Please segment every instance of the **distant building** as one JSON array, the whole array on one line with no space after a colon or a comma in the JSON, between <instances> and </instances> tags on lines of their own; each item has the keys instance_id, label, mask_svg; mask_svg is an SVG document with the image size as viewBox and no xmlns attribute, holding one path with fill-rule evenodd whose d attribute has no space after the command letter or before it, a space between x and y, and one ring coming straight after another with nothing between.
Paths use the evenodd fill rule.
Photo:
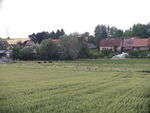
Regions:
<instances>
[{"instance_id":1,"label":"distant building","mask_svg":"<svg viewBox=\"0 0 150 113\"><path fill-rule=\"evenodd\" d=\"M50 41L54 42L52 43L58 44L62 41L59 39L54 39Z\"/></svg>"},{"instance_id":2,"label":"distant building","mask_svg":"<svg viewBox=\"0 0 150 113\"><path fill-rule=\"evenodd\" d=\"M6 40L9 45L14 45L20 42L23 43L26 41L30 40L28 38L20 39L22 38L18 39L12 39Z\"/></svg>"},{"instance_id":3,"label":"distant building","mask_svg":"<svg viewBox=\"0 0 150 113\"><path fill-rule=\"evenodd\" d=\"M150 50L150 38L139 38L133 37L135 38L124 39L123 45L123 49L127 51L132 50Z\"/></svg>"},{"instance_id":4,"label":"distant building","mask_svg":"<svg viewBox=\"0 0 150 113\"><path fill-rule=\"evenodd\" d=\"M36 46L36 45L33 41L29 40L25 42L25 47L29 47Z\"/></svg>"},{"instance_id":5,"label":"distant building","mask_svg":"<svg viewBox=\"0 0 150 113\"><path fill-rule=\"evenodd\" d=\"M140 38L135 37L131 38L126 38L128 39L124 38L106 38L101 40L100 43L100 49L101 51L104 50L121 51L126 51L141 50L150 50L150 38Z\"/></svg>"},{"instance_id":6,"label":"distant building","mask_svg":"<svg viewBox=\"0 0 150 113\"><path fill-rule=\"evenodd\" d=\"M0 58L3 57L10 57L10 55L12 52L12 50L0 50Z\"/></svg>"},{"instance_id":7,"label":"distant building","mask_svg":"<svg viewBox=\"0 0 150 113\"><path fill-rule=\"evenodd\" d=\"M6 55L6 53L5 55L6 50L0 50L0 58Z\"/></svg>"},{"instance_id":8,"label":"distant building","mask_svg":"<svg viewBox=\"0 0 150 113\"><path fill-rule=\"evenodd\" d=\"M100 42L100 48L101 52L103 50L108 50L117 51L121 51L121 48L123 44L123 39L119 38L104 38L106 39L102 39Z\"/></svg>"},{"instance_id":9,"label":"distant building","mask_svg":"<svg viewBox=\"0 0 150 113\"><path fill-rule=\"evenodd\" d=\"M98 47L92 43L86 43L87 47L90 49L96 49Z\"/></svg>"}]
</instances>

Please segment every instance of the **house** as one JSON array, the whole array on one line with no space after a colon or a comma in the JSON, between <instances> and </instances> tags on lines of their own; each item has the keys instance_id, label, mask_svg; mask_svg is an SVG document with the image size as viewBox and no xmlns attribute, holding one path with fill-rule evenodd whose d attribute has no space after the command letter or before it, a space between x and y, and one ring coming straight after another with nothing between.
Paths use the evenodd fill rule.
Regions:
<instances>
[{"instance_id":1,"label":"house","mask_svg":"<svg viewBox=\"0 0 150 113\"><path fill-rule=\"evenodd\" d=\"M134 50L150 50L150 38L140 38L132 37L134 38L124 39L123 44L123 50L127 51Z\"/></svg>"},{"instance_id":2,"label":"house","mask_svg":"<svg viewBox=\"0 0 150 113\"><path fill-rule=\"evenodd\" d=\"M28 47L36 46L36 45L33 41L29 40L27 41L25 41L25 45L23 46Z\"/></svg>"},{"instance_id":3,"label":"house","mask_svg":"<svg viewBox=\"0 0 150 113\"><path fill-rule=\"evenodd\" d=\"M54 39L50 41L54 42L52 43L58 44L62 41L58 39Z\"/></svg>"},{"instance_id":4,"label":"house","mask_svg":"<svg viewBox=\"0 0 150 113\"><path fill-rule=\"evenodd\" d=\"M87 48L92 49L96 49L98 47L92 43L86 43L87 47Z\"/></svg>"},{"instance_id":5,"label":"house","mask_svg":"<svg viewBox=\"0 0 150 113\"><path fill-rule=\"evenodd\" d=\"M10 55L12 52L12 50L0 50L0 58L3 57L10 57Z\"/></svg>"},{"instance_id":6,"label":"house","mask_svg":"<svg viewBox=\"0 0 150 113\"><path fill-rule=\"evenodd\" d=\"M23 39L19 38L17 39L12 39L6 40L10 47L12 47L18 43L20 42L23 43L29 40L28 38L21 38Z\"/></svg>"},{"instance_id":7,"label":"house","mask_svg":"<svg viewBox=\"0 0 150 113\"><path fill-rule=\"evenodd\" d=\"M0 50L0 57L2 57L6 55L6 53L5 55L6 50Z\"/></svg>"},{"instance_id":8,"label":"house","mask_svg":"<svg viewBox=\"0 0 150 113\"><path fill-rule=\"evenodd\" d=\"M120 51L126 51L141 50L150 50L150 38L140 38L135 37L131 38L106 38L101 40L100 43L100 50L105 50Z\"/></svg>"},{"instance_id":9,"label":"house","mask_svg":"<svg viewBox=\"0 0 150 113\"><path fill-rule=\"evenodd\" d=\"M108 50L117 51L121 51L123 43L123 39L121 38L104 38L106 39L102 39L100 42L100 48L101 52L103 50Z\"/></svg>"}]
</instances>

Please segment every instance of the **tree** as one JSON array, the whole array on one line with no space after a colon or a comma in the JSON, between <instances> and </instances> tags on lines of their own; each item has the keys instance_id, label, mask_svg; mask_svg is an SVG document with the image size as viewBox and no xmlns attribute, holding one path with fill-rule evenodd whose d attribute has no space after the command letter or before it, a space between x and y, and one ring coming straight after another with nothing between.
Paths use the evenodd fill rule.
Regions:
<instances>
[{"instance_id":1,"label":"tree","mask_svg":"<svg viewBox=\"0 0 150 113\"><path fill-rule=\"evenodd\" d=\"M56 39L59 39L61 35L61 31L58 29L56 33Z\"/></svg>"},{"instance_id":2,"label":"tree","mask_svg":"<svg viewBox=\"0 0 150 113\"><path fill-rule=\"evenodd\" d=\"M146 26L146 28L147 36L150 37L150 24L149 22Z\"/></svg>"},{"instance_id":3,"label":"tree","mask_svg":"<svg viewBox=\"0 0 150 113\"><path fill-rule=\"evenodd\" d=\"M135 24L132 28L132 32L133 36L138 37L144 38L148 37L146 25L142 24Z\"/></svg>"},{"instance_id":4,"label":"tree","mask_svg":"<svg viewBox=\"0 0 150 113\"><path fill-rule=\"evenodd\" d=\"M129 30L125 30L124 34L123 32L123 37L132 37L133 35L131 28Z\"/></svg>"},{"instance_id":5,"label":"tree","mask_svg":"<svg viewBox=\"0 0 150 113\"><path fill-rule=\"evenodd\" d=\"M21 52L20 59L23 60L34 60L36 57L36 53L34 48L32 47L26 47L22 49L21 48L20 54Z\"/></svg>"},{"instance_id":6,"label":"tree","mask_svg":"<svg viewBox=\"0 0 150 113\"><path fill-rule=\"evenodd\" d=\"M11 56L14 60L21 59L21 49L17 47L14 47L12 50Z\"/></svg>"},{"instance_id":7,"label":"tree","mask_svg":"<svg viewBox=\"0 0 150 113\"><path fill-rule=\"evenodd\" d=\"M104 38L107 38L108 37L108 33L107 30L108 30L106 26L104 25L97 25L94 32L95 32L95 36L97 40L97 47L99 51L99 45L100 47L99 43L100 45L100 40Z\"/></svg>"},{"instance_id":8,"label":"tree","mask_svg":"<svg viewBox=\"0 0 150 113\"><path fill-rule=\"evenodd\" d=\"M56 45L53 41L52 43L52 40L48 39L43 41L42 41L41 45L39 47L39 52L38 50L39 53L38 54L40 55L41 59L46 60L52 60L57 53L58 48L57 43Z\"/></svg>"},{"instance_id":9,"label":"tree","mask_svg":"<svg viewBox=\"0 0 150 113\"><path fill-rule=\"evenodd\" d=\"M108 30L108 37L113 38L122 37L123 35L123 31L120 29L115 28L117 27L110 27Z\"/></svg>"},{"instance_id":10,"label":"tree","mask_svg":"<svg viewBox=\"0 0 150 113\"><path fill-rule=\"evenodd\" d=\"M59 28L56 32L56 33L53 31L49 33L50 32L45 32L45 31L37 33L38 34L32 33L34 34L29 35L30 40L31 40L35 43L39 43L40 44L43 40L48 39L58 39L64 35L65 35L65 33L63 29L59 30Z\"/></svg>"},{"instance_id":11,"label":"tree","mask_svg":"<svg viewBox=\"0 0 150 113\"><path fill-rule=\"evenodd\" d=\"M125 37L135 37L146 38L150 37L150 24L137 24L133 25L130 29L125 31L123 35Z\"/></svg>"},{"instance_id":12,"label":"tree","mask_svg":"<svg viewBox=\"0 0 150 113\"><path fill-rule=\"evenodd\" d=\"M62 38L60 45L60 51L62 54L61 53L61 58L67 60L73 60L79 58L81 49L81 44L79 42L78 38L69 36L65 36L67 37Z\"/></svg>"},{"instance_id":13,"label":"tree","mask_svg":"<svg viewBox=\"0 0 150 113\"><path fill-rule=\"evenodd\" d=\"M92 35L90 35L88 39L88 43L94 43L92 44L97 45L97 41L96 43L97 40L95 39L97 38Z\"/></svg>"},{"instance_id":14,"label":"tree","mask_svg":"<svg viewBox=\"0 0 150 113\"><path fill-rule=\"evenodd\" d=\"M48 32L42 32L35 34L34 32L31 36L30 34L29 37L34 43L39 43L39 44L44 40L49 38L50 37Z\"/></svg>"},{"instance_id":15,"label":"tree","mask_svg":"<svg viewBox=\"0 0 150 113\"><path fill-rule=\"evenodd\" d=\"M61 28L60 35L60 36L64 36L65 34L64 30L62 29Z\"/></svg>"},{"instance_id":16,"label":"tree","mask_svg":"<svg viewBox=\"0 0 150 113\"><path fill-rule=\"evenodd\" d=\"M50 36L52 39L56 39L56 35L54 31L53 30L50 34Z\"/></svg>"},{"instance_id":17,"label":"tree","mask_svg":"<svg viewBox=\"0 0 150 113\"><path fill-rule=\"evenodd\" d=\"M95 31L95 37L98 38L107 38L108 37L107 28L105 25L100 25L96 26L94 33Z\"/></svg>"}]
</instances>

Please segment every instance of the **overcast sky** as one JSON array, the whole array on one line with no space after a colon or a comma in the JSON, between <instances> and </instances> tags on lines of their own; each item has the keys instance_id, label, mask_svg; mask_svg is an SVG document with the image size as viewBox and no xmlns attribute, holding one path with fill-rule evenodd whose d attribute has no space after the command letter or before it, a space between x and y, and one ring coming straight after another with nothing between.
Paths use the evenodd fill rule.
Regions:
<instances>
[{"instance_id":1,"label":"overcast sky","mask_svg":"<svg viewBox=\"0 0 150 113\"><path fill-rule=\"evenodd\" d=\"M15 38L25 38L30 34L34 32L47 31L49 31L63 28L67 33L75 32L79 32L81 33L87 31L91 33L93 33L95 26L99 24L105 24L118 27L119 28L123 29L127 29L131 26L136 23L146 23L150 22L150 0L4 0L0 4L0 36L3 37L7 37L9 36Z\"/></svg>"}]
</instances>

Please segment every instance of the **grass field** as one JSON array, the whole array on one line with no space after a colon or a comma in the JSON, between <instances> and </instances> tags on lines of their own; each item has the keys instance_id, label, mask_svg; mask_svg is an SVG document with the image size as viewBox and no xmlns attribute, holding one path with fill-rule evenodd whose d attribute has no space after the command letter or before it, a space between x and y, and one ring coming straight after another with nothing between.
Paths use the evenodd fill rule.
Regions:
<instances>
[{"instance_id":1,"label":"grass field","mask_svg":"<svg viewBox=\"0 0 150 113\"><path fill-rule=\"evenodd\" d=\"M0 113L150 113L150 59L146 59L118 60L110 60L93 60L71 61L61 62L45 63L39 64L36 62L23 62L8 64L0 64Z\"/></svg>"}]
</instances>

